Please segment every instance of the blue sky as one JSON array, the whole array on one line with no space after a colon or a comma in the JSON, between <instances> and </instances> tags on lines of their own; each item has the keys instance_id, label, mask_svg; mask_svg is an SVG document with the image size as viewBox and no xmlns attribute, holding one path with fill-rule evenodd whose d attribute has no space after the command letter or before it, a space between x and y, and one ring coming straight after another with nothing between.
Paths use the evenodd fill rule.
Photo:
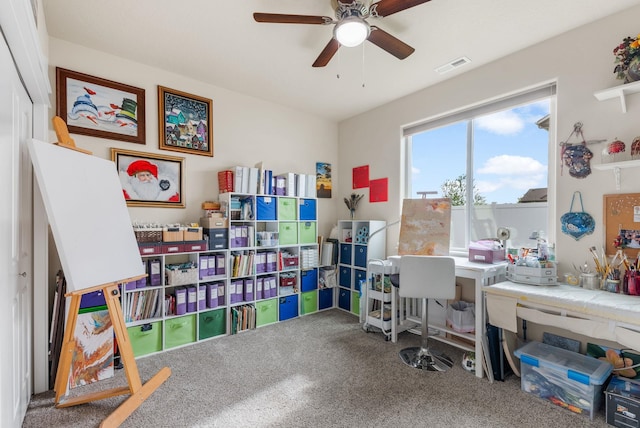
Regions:
<instances>
[{"instance_id":1,"label":"blue sky","mask_svg":"<svg viewBox=\"0 0 640 428\"><path fill-rule=\"evenodd\" d=\"M481 117L474 120L474 174L476 188L488 203L514 203L531 188L547 187L548 149L548 131L538 128L535 122L549 113L549 101L543 101ZM465 173L466 165L466 122L461 122L412 136L413 146L412 197L417 197L416 191L437 191L441 197L441 185L448 179L453 179Z\"/></svg>"}]
</instances>

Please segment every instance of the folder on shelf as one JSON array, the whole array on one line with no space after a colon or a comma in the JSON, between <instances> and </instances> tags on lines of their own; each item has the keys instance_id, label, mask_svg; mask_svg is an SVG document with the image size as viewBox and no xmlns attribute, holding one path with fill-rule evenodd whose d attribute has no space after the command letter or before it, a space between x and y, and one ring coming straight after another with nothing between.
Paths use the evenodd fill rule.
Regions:
<instances>
[{"instance_id":1,"label":"folder on shelf","mask_svg":"<svg viewBox=\"0 0 640 428\"><path fill-rule=\"evenodd\" d=\"M254 300L254 280L252 279L245 279L244 282L243 295L244 301L250 301Z\"/></svg>"},{"instance_id":2,"label":"folder on shelf","mask_svg":"<svg viewBox=\"0 0 640 428\"><path fill-rule=\"evenodd\" d=\"M249 178L250 171L249 167L242 167L242 193L246 194L250 193L249 185L249 181L250 177Z\"/></svg>"},{"instance_id":3,"label":"folder on shelf","mask_svg":"<svg viewBox=\"0 0 640 428\"><path fill-rule=\"evenodd\" d=\"M218 275L224 275L226 272L226 261L225 254L216 254L215 257L215 274Z\"/></svg>"},{"instance_id":4,"label":"folder on shelf","mask_svg":"<svg viewBox=\"0 0 640 428\"><path fill-rule=\"evenodd\" d=\"M233 304L237 302L236 289L236 284L237 284L235 280L233 280L229 282L228 292L229 298L229 304Z\"/></svg>"},{"instance_id":5,"label":"folder on shelf","mask_svg":"<svg viewBox=\"0 0 640 428\"><path fill-rule=\"evenodd\" d=\"M269 296L270 298L278 296L277 295L277 283L276 278L275 276L271 276L268 281L269 283Z\"/></svg>"},{"instance_id":6,"label":"folder on shelf","mask_svg":"<svg viewBox=\"0 0 640 428\"><path fill-rule=\"evenodd\" d=\"M316 175L314 174L307 174L306 187L307 185L306 196L306 197L311 198L315 198L316 196Z\"/></svg>"},{"instance_id":7,"label":"folder on shelf","mask_svg":"<svg viewBox=\"0 0 640 428\"><path fill-rule=\"evenodd\" d=\"M264 298L263 293L263 286L264 278L262 277L257 277L255 283L255 296L254 296L256 300L259 300Z\"/></svg>"},{"instance_id":8,"label":"folder on shelf","mask_svg":"<svg viewBox=\"0 0 640 428\"><path fill-rule=\"evenodd\" d=\"M209 272L208 263L209 257L206 255L200 255L199 258L199 279L201 280L209 276Z\"/></svg>"},{"instance_id":9,"label":"folder on shelf","mask_svg":"<svg viewBox=\"0 0 640 428\"><path fill-rule=\"evenodd\" d=\"M198 310L202 310L206 309L207 305L206 292L206 285L202 284L201 283L198 287Z\"/></svg>"},{"instance_id":10,"label":"folder on shelf","mask_svg":"<svg viewBox=\"0 0 640 428\"><path fill-rule=\"evenodd\" d=\"M187 312L196 312L198 300L198 290L196 286L188 286L186 290L187 292Z\"/></svg>"},{"instance_id":11,"label":"folder on shelf","mask_svg":"<svg viewBox=\"0 0 640 428\"><path fill-rule=\"evenodd\" d=\"M243 166L236 166L234 169L234 177L233 181L234 187L234 192L237 193L242 193Z\"/></svg>"},{"instance_id":12,"label":"folder on shelf","mask_svg":"<svg viewBox=\"0 0 640 428\"><path fill-rule=\"evenodd\" d=\"M208 308L214 308L218 307L218 288L216 283L210 283L206 284L206 303Z\"/></svg>"},{"instance_id":13,"label":"folder on shelf","mask_svg":"<svg viewBox=\"0 0 640 428\"><path fill-rule=\"evenodd\" d=\"M161 269L161 263L160 259L150 259L149 262L149 281L151 286L160 286L162 282Z\"/></svg>"},{"instance_id":14,"label":"folder on shelf","mask_svg":"<svg viewBox=\"0 0 640 428\"><path fill-rule=\"evenodd\" d=\"M277 253L272 251L268 251L270 252L267 252L267 262L266 271L269 272L273 272L277 270Z\"/></svg>"},{"instance_id":15,"label":"folder on shelf","mask_svg":"<svg viewBox=\"0 0 640 428\"><path fill-rule=\"evenodd\" d=\"M216 255L209 255L207 256L208 260L208 272L207 276L210 277L214 276L218 274L217 260ZM222 255L224 261L224 254L223 256Z\"/></svg>"},{"instance_id":16,"label":"folder on shelf","mask_svg":"<svg viewBox=\"0 0 640 428\"><path fill-rule=\"evenodd\" d=\"M270 170L264 170L264 182L265 190L264 194L269 195L275 195L274 182L273 172Z\"/></svg>"},{"instance_id":17,"label":"folder on shelf","mask_svg":"<svg viewBox=\"0 0 640 428\"><path fill-rule=\"evenodd\" d=\"M261 195L265 194L265 179L263 162L258 162L255 166L258 172L257 194Z\"/></svg>"},{"instance_id":18,"label":"folder on shelf","mask_svg":"<svg viewBox=\"0 0 640 428\"><path fill-rule=\"evenodd\" d=\"M296 194L296 174L290 172L285 174L284 173L286 182L285 183L285 195L288 196L294 197Z\"/></svg>"},{"instance_id":19,"label":"folder on shelf","mask_svg":"<svg viewBox=\"0 0 640 428\"><path fill-rule=\"evenodd\" d=\"M182 287L178 287L174 289L175 297L175 315L182 315L186 313L187 309L187 290Z\"/></svg>"},{"instance_id":20,"label":"folder on shelf","mask_svg":"<svg viewBox=\"0 0 640 428\"><path fill-rule=\"evenodd\" d=\"M296 196L301 197L307 197L306 178L307 178L306 174L297 174L295 175L296 179Z\"/></svg>"},{"instance_id":21,"label":"folder on shelf","mask_svg":"<svg viewBox=\"0 0 640 428\"><path fill-rule=\"evenodd\" d=\"M218 284L217 282L218 303L219 306L224 306L225 304L225 285L223 282L219 282Z\"/></svg>"},{"instance_id":22,"label":"folder on shelf","mask_svg":"<svg viewBox=\"0 0 640 428\"><path fill-rule=\"evenodd\" d=\"M247 193L252 194L258 194L258 179L259 169L256 167L250 167L249 170L248 189Z\"/></svg>"},{"instance_id":23,"label":"folder on shelf","mask_svg":"<svg viewBox=\"0 0 640 428\"><path fill-rule=\"evenodd\" d=\"M286 176L284 175L279 175L274 178L275 184L275 195L281 196L285 196L286 194L286 183L287 185Z\"/></svg>"}]
</instances>

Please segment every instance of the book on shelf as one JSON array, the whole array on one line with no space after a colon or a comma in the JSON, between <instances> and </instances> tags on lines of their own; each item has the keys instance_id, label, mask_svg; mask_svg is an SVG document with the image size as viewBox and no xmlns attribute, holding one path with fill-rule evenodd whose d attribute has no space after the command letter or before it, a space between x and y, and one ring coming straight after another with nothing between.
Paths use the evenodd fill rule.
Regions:
<instances>
[{"instance_id":1,"label":"book on shelf","mask_svg":"<svg viewBox=\"0 0 640 428\"><path fill-rule=\"evenodd\" d=\"M220 194L234 191L233 171L229 170L225 170L223 171L219 171L217 177L218 175L219 192Z\"/></svg>"}]
</instances>

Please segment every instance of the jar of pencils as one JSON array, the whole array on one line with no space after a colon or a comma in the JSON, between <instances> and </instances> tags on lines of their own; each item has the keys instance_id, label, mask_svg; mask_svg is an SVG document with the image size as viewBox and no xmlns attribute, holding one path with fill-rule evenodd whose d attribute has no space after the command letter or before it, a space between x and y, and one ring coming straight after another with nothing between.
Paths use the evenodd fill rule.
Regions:
<instances>
[{"instance_id":1,"label":"jar of pencils","mask_svg":"<svg viewBox=\"0 0 640 428\"><path fill-rule=\"evenodd\" d=\"M620 280L618 279L613 279L607 278L605 281L605 291L607 291L613 293L619 293L620 291Z\"/></svg>"}]
</instances>

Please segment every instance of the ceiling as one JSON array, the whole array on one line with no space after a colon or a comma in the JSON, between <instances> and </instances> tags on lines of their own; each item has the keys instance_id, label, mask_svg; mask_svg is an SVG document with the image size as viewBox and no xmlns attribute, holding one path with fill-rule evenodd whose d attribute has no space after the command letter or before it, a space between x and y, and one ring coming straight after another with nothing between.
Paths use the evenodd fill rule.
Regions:
<instances>
[{"instance_id":1,"label":"ceiling","mask_svg":"<svg viewBox=\"0 0 640 428\"><path fill-rule=\"evenodd\" d=\"M98 2L83 0L43 0L47 30L50 36L180 74L203 82L337 121L348 118L475 68L516 51L608 15L639 4L640 0L484 0L434 0L384 18L368 18L369 23L377 26L415 48L415 52L404 60L399 60L371 43L353 48L342 47L325 68L312 68L313 63L332 36L333 25L255 23L252 12L334 16L330 0L172 0L114 0ZM436 73L435 69L463 56L468 57L472 62L443 75Z\"/></svg>"}]
</instances>

